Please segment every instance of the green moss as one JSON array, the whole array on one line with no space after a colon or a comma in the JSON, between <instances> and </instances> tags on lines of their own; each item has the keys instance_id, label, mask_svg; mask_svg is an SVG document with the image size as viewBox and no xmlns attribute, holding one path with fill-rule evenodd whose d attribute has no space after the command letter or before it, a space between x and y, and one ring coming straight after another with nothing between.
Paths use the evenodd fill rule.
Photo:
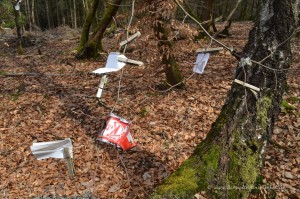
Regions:
<instances>
[{"instance_id":1,"label":"green moss","mask_svg":"<svg viewBox=\"0 0 300 199\"><path fill-rule=\"evenodd\" d=\"M161 22L155 23L155 26L153 27L155 35L159 40L158 45L159 48L161 53L163 54L162 63L165 67L165 71L166 79L168 85L178 85L175 87L180 88L184 88L185 86L183 80L184 80L184 76L182 74L180 70L180 66L177 63L174 56L172 54L172 48L173 44L171 40L168 38L169 34L169 30L165 27L163 22L168 23L166 19L163 17L161 17Z\"/></svg>"},{"instance_id":2,"label":"green moss","mask_svg":"<svg viewBox=\"0 0 300 199\"><path fill-rule=\"evenodd\" d=\"M167 65L166 66L166 80L168 84L173 85L178 85L175 87L179 88L183 88L185 87L184 82L183 83L184 78L180 70L180 68L178 64L176 62L175 58L172 56L168 58L170 59L163 59L163 64Z\"/></svg>"},{"instance_id":3,"label":"green moss","mask_svg":"<svg viewBox=\"0 0 300 199\"><path fill-rule=\"evenodd\" d=\"M44 99L49 100L50 98L51 97L47 94L44 94L43 97Z\"/></svg>"},{"instance_id":4,"label":"green moss","mask_svg":"<svg viewBox=\"0 0 300 199\"><path fill-rule=\"evenodd\" d=\"M117 27L116 27L115 23L112 23L110 27L106 29L104 35L107 36L112 36L115 32Z\"/></svg>"},{"instance_id":5,"label":"green moss","mask_svg":"<svg viewBox=\"0 0 300 199\"><path fill-rule=\"evenodd\" d=\"M202 160L202 165L197 167L198 168L198 172L197 175L203 180L199 181L198 185L201 190L203 190L208 186L210 182L214 180L214 176L216 171L218 168L219 161L221 153L221 149L216 145L213 145L209 152L204 154L201 160Z\"/></svg>"},{"instance_id":6,"label":"green moss","mask_svg":"<svg viewBox=\"0 0 300 199\"><path fill-rule=\"evenodd\" d=\"M93 5L89 11L85 19L85 21L82 30L81 34L80 43L78 48L78 52L81 52L84 46L88 40L89 36L89 33L91 26L92 23L96 13L96 10L100 2L101 1L93 1Z\"/></svg>"},{"instance_id":7,"label":"green moss","mask_svg":"<svg viewBox=\"0 0 300 199\"><path fill-rule=\"evenodd\" d=\"M272 101L271 98L265 96L258 100L257 105L257 120L260 125L262 129L266 129L268 124L268 112L272 105Z\"/></svg>"},{"instance_id":8,"label":"green moss","mask_svg":"<svg viewBox=\"0 0 300 199\"><path fill-rule=\"evenodd\" d=\"M282 108L287 111L295 110L297 108L286 101L284 99L281 104Z\"/></svg>"},{"instance_id":9,"label":"green moss","mask_svg":"<svg viewBox=\"0 0 300 199\"><path fill-rule=\"evenodd\" d=\"M228 153L230 159L229 170L227 177L227 186L231 188L229 190L229 194L230 198L247 198L250 189L252 189L259 175L259 170L257 166L259 163L259 155L257 152L253 152L247 145L243 140L238 131L235 135L234 142L231 149Z\"/></svg>"},{"instance_id":10,"label":"green moss","mask_svg":"<svg viewBox=\"0 0 300 199\"><path fill-rule=\"evenodd\" d=\"M12 102L13 101L19 100L18 99L21 95L21 94L20 90L16 90L16 91L10 94Z\"/></svg>"},{"instance_id":11,"label":"green moss","mask_svg":"<svg viewBox=\"0 0 300 199\"><path fill-rule=\"evenodd\" d=\"M292 96L293 97L290 97L286 100L292 103L295 103L300 102L300 98Z\"/></svg>"},{"instance_id":12,"label":"green moss","mask_svg":"<svg viewBox=\"0 0 300 199\"><path fill-rule=\"evenodd\" d=\"M220 145L215 145L216 139L226 124L232 119L235 112L243 100L236 97L240 93L235 93L228 99L234 99L234 102L228 101L221 111L221 113L206 139L197 148L192 156L180 166L180 168L173 174L160 186L156 190L153 195L153 198L192 198L194 194L200 191L205 190L207 194L214 198L220 198L226 191L221 189L228 189L229 198L247 198L250 190L254 188L256 182L259 176L259 150L261 147L259 140L252 140L243 136L243 130L238 130L241 125L240 123L244 122L246 118L242 116L236 122L237 127L235 132L230 132L231 136L229 140L217 141ZM257 101L257 111L256 120L259 127L267 128L268 124L268 112L272 105L272 100L268 97L263 97Z\"/></svg>"},{"instance_id":13,"label":"green moss","mask_svg":"<svg viewBox=\"0 0 300 199\"><path fill-rule=\"evenodd\" d=\"M212 181L214 177L214 174L217 168L221 150L217 145L212 145L209 151L203 155L200 159L196 154L192 156L180 166L181 167L175 171L169 178L167 178L163 184L157 188L152 196L154 198L192 198L195 193L201 190L203 190L208 186L208 182Z\"/></svg>"},{"instance_id":14,"label":"green moss","mask_svg":"<svg viewBox=\"0 0 300 199\"><path fill-rule=\"evenodd\" d=\"M82 49L81 51L78 51L78 53L76 57L79 59L80 59L97 58L98 56L98 49L100 48L97 48L97 44L95 42L91 41L89 41L87 45L83 48Z\"/></svg>"},{"instance_id":15,"label":"green moss","mask_svg":"<svg viewBox=\"0 0 300 199\"><path fill-rule=\"evenodd\" d=\"M298 1L293 1L292 5L293 15L295 20L295 24L298 24L299 18L299 5Z\"/></svg>"},{"instance_id":16,"label":"green moss","mask_svg":"<svg viewBox=\"0 0 300 199\"><path fill-rule=\"evenodd\" d=\"M258 196L261 192L259 188L263 183L263 181L264 177L262 175L258 175L258 176L254 185L254 189L251 190L251 195L255 195Z\"/></svg>"},{"instance_id":17,"label":"green moss","mask_svg":"<svg viewBox=\"0 0 300 199\"><path fill-rule=\"evenodd\" d=\"M172 198L174 195L178 198L182 198L187 197L192 194L195 193L198 187L197 183L196 170L191 168L187 166L182 166L180 170L179 170L175 173L171 175L171 177L167 179L164 185L159 187L155 193L154 192L153 198L163 198L161 197Z\"/></svg>"},{"instance_id":18,"label":"green moss","mask_svg":"<svg viewBox=\"0 0 300 199\"><path fill-rule=\"evenodd\" d=\"M18 45L18 47L17 51L19 55L23 55L24 54L24 50L21 43Z\"/></svg>"},{"instance_id":19,"label":"green moss","mask_svg":"<svg viewBox=\"0 0 300 199\"><path fill-rule=\"evenodd\" d=\"M241 177L245 183L245 184L249 186L249 185L253 186L255 182L257 177L258 171L257 167L258 163L258 154L249 154L249 156L244 163L244 164L241 165ZM247 153L251 153L251 150L248 150Z\"/></svg>"},{"instance_id":20,"label":"green moss","mask_svg":"<svg viewBox=\"0 0 300 199\"><path fill-rule=\"evenodd\" d=\"M139 114L141 117L145 117L147 114L148 116L149 108L145 107L143 107L139 113Z\"/></svg>"},{"instance_id":21,"label":"green moss","mask_svg":"<svg viewBox=\"0 0 300 199\"><path fill-rule=\"evenodd\" d=\"M6 73L8 72L0 70L0 75L4 76L8 74Z\"/></svg>"}]
</instances>

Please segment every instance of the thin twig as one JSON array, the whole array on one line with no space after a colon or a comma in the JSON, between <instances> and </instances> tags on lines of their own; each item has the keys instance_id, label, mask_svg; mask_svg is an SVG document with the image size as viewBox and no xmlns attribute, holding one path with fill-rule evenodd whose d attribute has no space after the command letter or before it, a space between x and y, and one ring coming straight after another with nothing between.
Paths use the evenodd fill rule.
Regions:
<instances>
[{"instance_id":1,"label":"thin twig","mask_svg":"<svg viewBox=\"0 0 300 199\"><path fill-rule=\"evenodd\" d=\"M178 1L179 0L174 0L174 1L182 10L186 15L190 17L193 21L197 23L207 36L212 40L221 46L225 48L231 52L233 51L233 49L227 46L210 35L209 33L203 26L200 22L188 13Z\"/></svg>"},{"instance_id":2,"label":"thin twig","mask_svg":"<svg viewBox=\"0 0 300 199\"><path fill-rule=\"evenodd\" d=\"M215 33L215 35L218 35L222 32L226 25L226 23L228 23L232 16L235 12L242 0L238 0L238 1L235 6L234 8L228 16L226 20L227 21L224 21L219 32Z\"/></svg>"}]
</instances>

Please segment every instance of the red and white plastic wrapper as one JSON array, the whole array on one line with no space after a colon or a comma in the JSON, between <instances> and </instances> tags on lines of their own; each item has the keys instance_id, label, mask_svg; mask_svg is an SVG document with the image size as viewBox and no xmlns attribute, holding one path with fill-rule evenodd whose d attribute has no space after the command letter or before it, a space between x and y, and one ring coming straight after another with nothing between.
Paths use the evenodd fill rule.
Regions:
<instances>
[{"instance_id":1,"label":"red and white plastic wrapper","mask_svg":"<svg viewBox=\"0 0 300 199\"><path fill-rule=\"evenodd\" d=\"M107 121L105 129L97 136L97 140L108 143L112 144L116 144L119 148L120 147L124 150L128 150L136 146L136 142L134 142L134 140L129 130L130 125L131 125L128 121L113 114L110 114Z\"/></svg>"}]
</instances>

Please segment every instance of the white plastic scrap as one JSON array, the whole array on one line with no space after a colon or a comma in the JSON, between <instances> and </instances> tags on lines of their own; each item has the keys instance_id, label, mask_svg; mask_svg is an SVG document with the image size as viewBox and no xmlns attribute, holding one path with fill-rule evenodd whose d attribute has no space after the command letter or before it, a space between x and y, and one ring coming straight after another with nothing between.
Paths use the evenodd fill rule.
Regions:
<instances>
[{"instance_id":1,"label":"white plastic scrap","mask_svg":"<svg viewBox=\"0 0 300 199\"><path fill-rule=\"evenodd\" d=\"M40 160L48 158L65 158L64 148L69 148L71 158L73 157L73 153L72 142L70 138L66 138L68 139L63 140L47 142L43 142L33 143L32 147L31 145L30 147L33 154L37 159L38 160Z\"/></svg>"},{"instance_id":2,"label":"white plastic scrap","mask_svg":"<svg viewBox=\"0 0 300 199\"><path fill-rule=\"evenodd\" d=\"M209 53L198 53L197 57L193 70L193 72L200 74L202 74L204 70L205 66L206 66L210 55Z\"/></svg>"},{"instance_id":3,"label":"white plastic scrap","mask_svg":"<svg viewBox=\"0 0 300 199\"><path fill-rule=\"evenodd\" d=\"M119 56L120 57L126 59L128 59L125 56L120 54L121 53L115 52L111 52L108 57L106 64L104 68L100 68L92 72L93 73L98 74L102 74L106 73L119 71L121 69L126 65L126 63L118 61Z\"/></svg>"}]
</instances>

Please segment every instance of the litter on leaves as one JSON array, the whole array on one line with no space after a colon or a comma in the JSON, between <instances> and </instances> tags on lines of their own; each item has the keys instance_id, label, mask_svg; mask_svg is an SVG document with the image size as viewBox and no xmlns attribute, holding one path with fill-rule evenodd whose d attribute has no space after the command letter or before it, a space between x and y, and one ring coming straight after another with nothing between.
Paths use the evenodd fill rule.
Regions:
<instances>
[{"instance_id":1,"label":"litter on leaves","mask_svg":"<svg viewBox=\"0 0 300 199\"><path fill-rule=\"evenodd\" d=\"M130 124L128 121L113 114L111 114L108 118L106 126L104 130L98 135L97 139L103 142L114 144L120 147L124 150L128 150L136 146L136 144L129 130Z\"/></svg>"}]
</instances>

